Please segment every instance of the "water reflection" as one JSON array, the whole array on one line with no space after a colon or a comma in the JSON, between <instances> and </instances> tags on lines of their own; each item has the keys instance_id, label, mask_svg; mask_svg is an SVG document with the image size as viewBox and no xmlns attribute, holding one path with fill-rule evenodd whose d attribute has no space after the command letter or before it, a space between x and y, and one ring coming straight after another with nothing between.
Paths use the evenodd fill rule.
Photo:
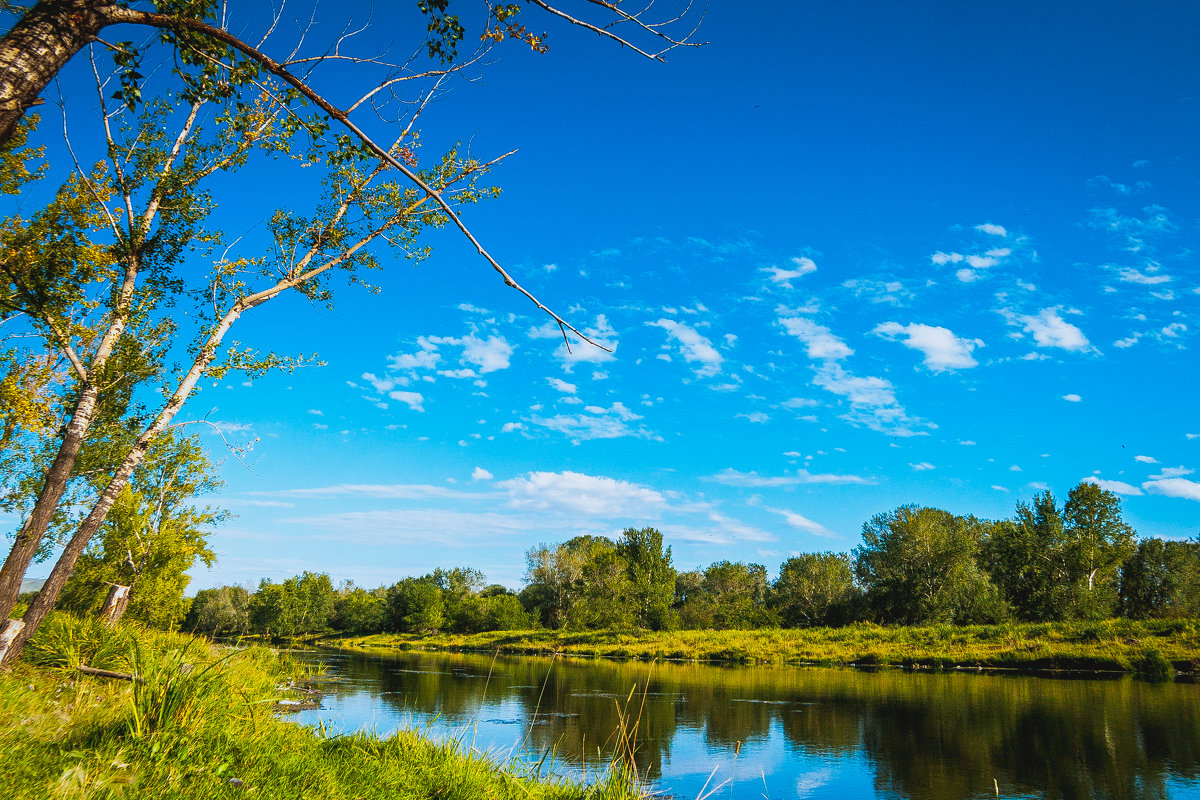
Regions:
<instances>
[{"instance_id":1,"label":"water reflection","mask_svg":"<svg viewBox=\"0 0 1200 800\"><path fill-rule=\"evenodd\" d=\"M997 796L1061 798L1200 798L1200 687L1189 684L1148 684L1126 680L1060 680L1010 675L898 672L600 662L449 654L403 654L385 657L339 654L313 654L327 662L329 675L338 677L321 710L300 715L300 721L315 725L318 717L334 730L375 729L382 734L401 726L427 727L436 736L461 736L480 749L538 760L548 751L559 770L579 772L608 762L622 718L637 721L637 765L664 793L696 798L704 787L727 781L716 797L903 797L915 800Z\"/></svg>"}]
</instances>

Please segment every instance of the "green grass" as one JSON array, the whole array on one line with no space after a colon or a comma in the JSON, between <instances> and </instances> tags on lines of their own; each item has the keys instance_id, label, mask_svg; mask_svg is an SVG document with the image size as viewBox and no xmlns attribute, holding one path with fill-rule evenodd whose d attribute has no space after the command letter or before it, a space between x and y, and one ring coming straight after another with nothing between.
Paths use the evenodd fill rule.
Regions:
<instances>
[{"instance_id":1,"label":"green grass","mask_svg":"<svg viewBox=\"0 0 1200 800\"><path fill-rule=\"evenodd\" d=\"M466 635L443 634L424 636L396 634L320 638L318 644L351 649L397 649L470 650L519 654L560 654L623 659L669 659L737 663L804 664L834 666L893 666L935 668L987 668L1145 672L1149 663L1160 669L1163 662L1182 672L1200 672L1200 620L1138 622L1116 618L1109 621L971 626L883 627L864 623L841 628L655 632L643 631L505 631Z\"/></svg>"},{"instance_id":2,"label":"green grass","mask_svg":"<svg viewBox=\"0 0 1200 800\"><path fill-rule=\"evenodd\" d=\"M607 772L592 787L534 775L516 762L500 764L460 743L437 744L409 731L382 738L366 734L329 737L274 717L276 705L296 667L267 649L221 650L191 637L127 628L110 631L97 624L57 615L31 643L26 658L9 673L0 674L0 751L4 756L6 798L28 798L276 798L521 798L619 800L638 797L637 789L615 769ZM134 683L82 676L75 668L80 664L134 674L143 680Z\"/></svg>"}]
</instances>

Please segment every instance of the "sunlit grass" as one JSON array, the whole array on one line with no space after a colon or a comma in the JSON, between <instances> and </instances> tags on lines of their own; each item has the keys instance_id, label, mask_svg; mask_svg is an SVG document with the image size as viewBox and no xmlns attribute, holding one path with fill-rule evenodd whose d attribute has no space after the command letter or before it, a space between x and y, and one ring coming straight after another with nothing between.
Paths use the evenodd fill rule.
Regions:
<instances>
[{"instance_id":1,"label":"sunlit grass","mask_svg":"<svg viewBox=\"0 0 1200 800\"><path fill-rule=\"evenodd\" d=\"M6 765L6 798L218 798L222 797L297 798L588 798L618 800L639 795L617 766L590 786L538 775L518 762L500 763L460 742L435 743L407 730L382 738L367 734L330 737L276 718L274 712L295 667L263 647L226 651L190 637L129 628L115 630L58 616L31 645L28 658L0 678L0 748ZM121 681L83 676L75 670L80 664L133 674L137 681Z\"/></svg>"},{"instance_id":2,"label":"sunlit grass","mask_svg":"<svg viewBox=\"0 0 1200 800\"><path fill-rule=\"evenodd\" d=\"M518 654L561 654L626 659L663 659L742 663L806 664L832 666L896 666L934 668L1072 669L1081 670L1139 671L1149 662L1169 662L1175 669L1192 673L1200 669L1200 620L1138 621L1115 619L1109 621L968 626L884 627L862 623L841 628L675 631L504 631L467 635L441 634L424 636L397 634L338 637L322 640L323 644L354 648L412 648L493 651Z\"/></svg>"}]
</instances>

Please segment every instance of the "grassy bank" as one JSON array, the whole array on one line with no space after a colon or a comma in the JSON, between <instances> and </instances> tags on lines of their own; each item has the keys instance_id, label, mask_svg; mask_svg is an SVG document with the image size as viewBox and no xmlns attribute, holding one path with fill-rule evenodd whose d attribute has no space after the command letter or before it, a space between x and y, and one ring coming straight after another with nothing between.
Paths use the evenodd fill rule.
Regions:
<instances>
[{"instance_id":1,"label":"grassy bank","mask_svg":"<svg viewBox=\"0 0 1200 800\"><path fill-rule=\"evenodd\" d=\"M396 649L474 650L520 654L561 654L626 659L672 659L735 663L811 664L832 666L869 665L945 668L978 668L1106 670L1138 672L1153 676L1171 668L1192 674L1200 669L1200 620L1138 622L1120 619L1101 622L910 627L888 628L863 623L842 628L726 631L504 631L465 635L441 634L424 636L397 634L331 637L320 640L320 644L355 649Z\"/></svg>"},{"instance_id":2,"label":"grassy bank","mask_svg":"<svg viewBox=\"0 0 1200 800\"><path fill-rule=\"evenodd\" d=\"M621 800L638 796L628 784L612 776L593 787L531 777L515 764L501 765L462 746L434 744L406 731L384 739L365 734L328 738L275 717L276 702L284 695L294 667L263 647L226 652L191 637L131 629L114 631L61 616L49 622L30 647L24 661L0 677L0 751L4 756L6 798L212 798L252 796L259 798L521 798ZM79 665L136 675L138 682L91 677L76 670Z\"/></svg>"}]
</instances>

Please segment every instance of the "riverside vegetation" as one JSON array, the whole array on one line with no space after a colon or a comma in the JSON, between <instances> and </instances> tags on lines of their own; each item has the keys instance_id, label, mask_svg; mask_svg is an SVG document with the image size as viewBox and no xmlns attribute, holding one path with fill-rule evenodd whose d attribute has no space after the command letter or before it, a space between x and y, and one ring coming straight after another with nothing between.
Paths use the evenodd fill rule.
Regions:
<instances>
[{"instance_id":1,"label":"riverside vegetation","mask_svg":"<svg viewBox=\"0 0 1200 800\"><path fill-rule=\"evenodd\" d=\"M49 618L14 669L0 675L0 749L5 755L7 796L17 800L58 796L97 798L199 798L253 796L263 798L476 797L619 800L640 796L618 760L591 786L540 776L518 762L504 763L474 751L459 740L436 744L409 730L381 738L364 733L334 737L277 719L273 712L297 673L296 664L264 647L222 650L203 640L129 624L115 629L60 613ZM79 673L80 666L133 675L137 681L114 680Z\"/></svg>"},{"instance_id":2,"label":"riverside vegetation","mask_svg":"<svg viewBox=\"0 0 1200 800\"><path fill-rule=\"evenodd\" d=\"M764 565L723 561L693 571L677 571L659 530L628 528L617 541L589 535L531 549L526 556L526 586L518 592L486 583L483 574L470 568L441 569L369 591L348 583L336 590L328 576L308 573L277 583L263 581L256 592L230 586L198 592L183 625L193 631L289 638L335 635L337 644L568 653L622 657L799 663L1129 670L1152 676L1174 669L1193 672L1200 666L1200 541L1139 540L1122 518L1119 497L1091 482L1080 482L1060 505L1048 491L1018 505L1013 519L989 521L919 506L902 506L865 522L861 545L851 553L806 553L787 559L772 582Z\"/></svg>"}]
</instances>

